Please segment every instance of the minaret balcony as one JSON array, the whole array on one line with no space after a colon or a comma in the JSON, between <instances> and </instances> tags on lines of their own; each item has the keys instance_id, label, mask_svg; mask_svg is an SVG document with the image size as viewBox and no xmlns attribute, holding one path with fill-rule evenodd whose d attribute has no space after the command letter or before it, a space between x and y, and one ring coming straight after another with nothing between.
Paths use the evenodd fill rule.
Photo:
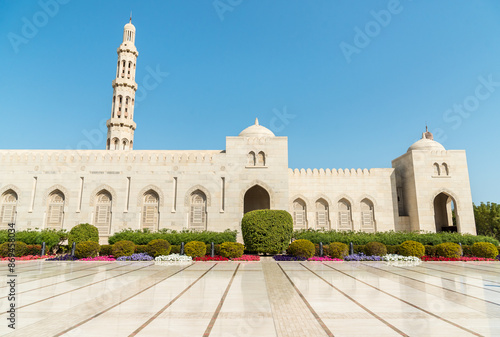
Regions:
<instances>
[{"instance_id":1,"label":"minaret balcony","mask_svg":"<svg viewBox=\"0 0 500 337\"><path fill-rule=\"evenodd\" d=\"M132 89L137 90L137 84L134 79L123 78L119 77L112 81L112 87L114 88L118 86L124 86L132 88Z\"/></svg>"}]
</instances>

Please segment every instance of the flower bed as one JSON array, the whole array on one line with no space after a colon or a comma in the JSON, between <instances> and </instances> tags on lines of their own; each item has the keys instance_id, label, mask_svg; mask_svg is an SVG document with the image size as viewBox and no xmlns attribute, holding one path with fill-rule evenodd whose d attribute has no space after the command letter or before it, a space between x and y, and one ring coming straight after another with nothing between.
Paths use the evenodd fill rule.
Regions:
<instances>
[{"instance_id":1,"label":"flower bed","mask_svg":"<svg viewBox=\"0 0 500 337\"><path fill-rule=\"evenodd\" d=\"M230 260L235 261L243 261L247 262L260 261L260 257L257 255L242 255L241 257L237 258L233 258Z\"/></svg>"},{"instance_id":2,"label":"flower bed","mask_svg":"<svg viewBox=\"0 0 500 337\"><path fill-rule=\"evenodd\" d=\"M198 262L216 261L220 262L223 261L229 261L229 259L225 257L220 256L216 256L212 257L208 255L201 257L196 257L192 260Z\"/></svg>"},{"instance_id":3,"label":"flower bed","mask_svg":"<svg viewBox=\"0 0 500 337\"><path fill-rule=\"evenodd\" d=\"M46 259L45 261L73 261L78 260L77 258L69 254L64 254L66 255L62 255L51 258Z\"/></svg>"},{"instance_id":4,"label":"flower bed","mask_svg":"<svg viewBox=\"0 0 500 337\"><path fill-rule=\"evenodd\" d=\"M465 257L455 258L437 257L423 256L421 261L460 261L464 262L471 261L499 261L495 259L494 259L475 257Z\"/></svg>"},{"instance_id":5,"label":"flower bed","mask_svg":"<svg viewBox=\"0 0 500 337\"><path fill-rule=\"evenodd\" d=\"M155 262L192 262L192 257L185 255L175 254L171 254L169 255L164 255L158 256L155 258Z\"/></svg>"},{"instance_id":6,"label":"flower bed","mask_svg":"<svg viewBox=\"0 0 500 337\"><path fill-rule=\"evenodd\" d=\"M116 261L116 260L113 255L105 255L107 256L103 256L84 258L77 260L79 261L104 261L109 262Z\"/></svg>"},{"instance_id":7,"label":"flower bed","mask_svg":"<svg viewBox=\"0 0 500 337\"><path fill-rule=\"evenodd\" d=\"M152 261L153 259L154 258L145 253L137 253L129 256L122 256L116 259L118 261Z\"/></svg>"},{"instance_id":8,"label":"flower bed","mask_svg":"<svg viewBox=\"0 0 500 337\"><path fill-rule=\"evenodd\" d=\"M50 255L46 255L42 256L38 255L25 255L27 256L17 257L13 258L17 261L26 261L31 260L46 259L51 257ZM5 258L1 258L0 261L8 261L12 258L8 257L3 257Z\"/></svg>"},{"instance_id":9,"label":"flower bed","mask_svg":"<svg viewBox=\"0 0 500 337\"><path fill-rule=\"evenodd\" d=\"M341 259L336 258L332 258L328 256L318 257L319 256L316 256L309 258L308 261L316 261L321 262L330 261L343 262L343 260Z\"/></svg>"},{"instance_id":10,"label":"flower bed","mask_svg":"<svg viewBox=\"0 0 500 337\"><path fill-rule=\"evenodd\" d=\"M344 258L344 261L382 261L382 257L375 255L365 255L364 253L361 253L357 254L353 254L349 255Z\"/></svg>"},{"instance_id":11,"label":"flower bed","mask_svg":"<svg viewBox=\"0 0 500 337\"><path fill-rule=\"evenodd\" d=\"M421 261L418 257L412 256L404 256L396 254L388 254L382 257L384 261L389 262L401 261L408 262L421 262Z\"/></svg>"},{"instance_id":12,"label":"flower bed","mask_svg":"<svg viewBox=\"0 0 500 337\"><path fill-rule=\"evenodd\" d=\"M275 259L273 260L280 261L304 261L307 259L302 257L297 257L290 255L276 255L272 257Z\"/></svg>"}]
</instances>

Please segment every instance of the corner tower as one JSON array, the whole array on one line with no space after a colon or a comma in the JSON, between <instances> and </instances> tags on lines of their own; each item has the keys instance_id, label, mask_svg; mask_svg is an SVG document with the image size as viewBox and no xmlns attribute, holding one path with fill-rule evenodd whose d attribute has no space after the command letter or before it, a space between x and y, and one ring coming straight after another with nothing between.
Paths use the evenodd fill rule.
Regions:
<instances>
[{"instance_id":1,"label":"corner tower","mask_svg":"<svg viewBox=\"0 0 500 337\"><path fill-rule=\"evenodd\" d=\"M138 52L135 46L135 27L131 22L131 17L129 22L124 26L123 41L117 50L118 57L116 77L112 82L113 93L111 117L107 122L108 132L106 150L131 150L133 146L134 131L136 128L136 124L133 120L135 100L135 93L137 89L137 83L135 82L136 62L138 56Z\"/></svg>"}]
</instances>

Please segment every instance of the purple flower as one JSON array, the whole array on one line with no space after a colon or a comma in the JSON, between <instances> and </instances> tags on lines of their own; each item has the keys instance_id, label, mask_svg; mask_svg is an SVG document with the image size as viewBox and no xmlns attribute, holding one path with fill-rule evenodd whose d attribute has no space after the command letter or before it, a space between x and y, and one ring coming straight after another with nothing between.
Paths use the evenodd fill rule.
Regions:
<instances>
[{"instance_id":1,"label":"purple flower","mask_svg":"<svg viewBox=\"0 0 500 337\"><path fill-rule=\"evenodd\" d=\"M66 255L62 255L51 258L46 259L46 261L71 261L78 260L77 258L69 254L64 254Z\"/></svg>"},{"instance_id":2,"label":"purple flower","mask_svg":"<svg viewBox=\"0 0 500 337\"><path fill-rule=\"evenodd\" d=\"M307 259L302 257L297 257L289 255L276 255L272 257L277 261L304 261Z\"/></svg>"},{"instance_id":3,"label":"purple flower","mask_svg":"<svg viewBox=\"0 0 500 337\"><path fill-rule=\"evenodd\" d=\"M380 256L374 255L368 256L362 253L358 253L360 254L352 254L345 257L344 258L345 261L382 261L382 259Z\"/></svg>"}]
</instances>

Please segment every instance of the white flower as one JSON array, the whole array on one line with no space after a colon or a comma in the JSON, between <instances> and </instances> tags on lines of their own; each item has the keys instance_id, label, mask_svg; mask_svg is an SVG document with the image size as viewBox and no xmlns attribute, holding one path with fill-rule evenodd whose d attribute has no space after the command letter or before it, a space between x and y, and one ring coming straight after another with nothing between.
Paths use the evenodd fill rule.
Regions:
<instances>
[{"instance_id":1,"label":"white flower","mask_svg":"<svg viewBox=\"0 0 500 337\"><path fill-rule=\"evenodd\" d=\"M192 257L185 255L175 254L172 254L168 255L162 255L155 258L155 264L163 264L166 262L192 262Z\"/></svg>"},{"instance_id":2,"label":"white flower","mask_svg":"<svg viewBox=\"0 0 500 337\"><path fill-rule=\"evenodd\" d=\"M417 265L421 262L420 258L413 256L405 256L394 254L388 254L384 256L383 255L383 260L387 262L400 262L400 261L404 262L408 262L413 265Z\"/></svg>"}]
</instances>

